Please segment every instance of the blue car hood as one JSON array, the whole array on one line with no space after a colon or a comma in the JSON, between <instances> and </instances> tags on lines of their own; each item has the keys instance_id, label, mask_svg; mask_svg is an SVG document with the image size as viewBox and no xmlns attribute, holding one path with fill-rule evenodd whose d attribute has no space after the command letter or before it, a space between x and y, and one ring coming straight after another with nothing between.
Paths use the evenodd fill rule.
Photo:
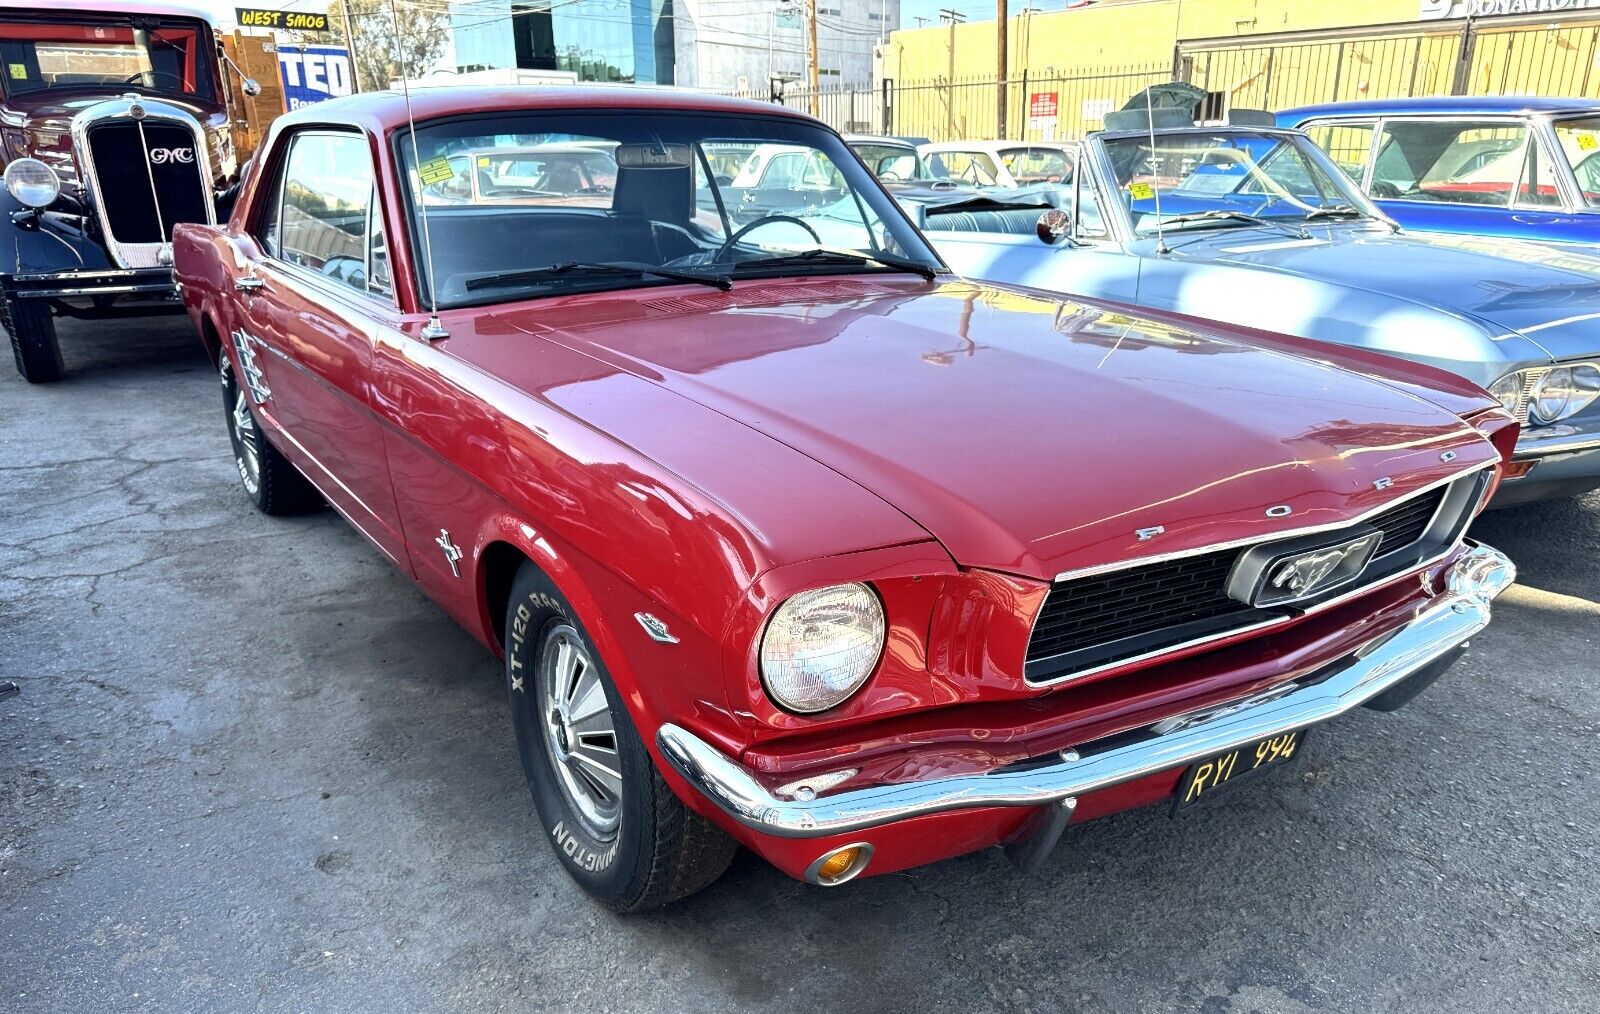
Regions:
<instances>
[{"instance_id":1,"label":"blue car hood","mask_svg":"<svg viewBox=\"0 0 1600 1014\"><path fill-rule=\"evenodd\" d=\"M1202 261L1317 279L1425 304L1445 307L1475 318L1498 332L1514 332L1544 349L1555 360L1600 354L1600 257L1534 244L1480 237L1397 234L1377 230L1339 226L1313 228L1309 239L1299 240L1282 231L1259 228L1209 229L1202 235L1173 232L1167 238L1174 259Z\"/></svg>"}]
</instances>

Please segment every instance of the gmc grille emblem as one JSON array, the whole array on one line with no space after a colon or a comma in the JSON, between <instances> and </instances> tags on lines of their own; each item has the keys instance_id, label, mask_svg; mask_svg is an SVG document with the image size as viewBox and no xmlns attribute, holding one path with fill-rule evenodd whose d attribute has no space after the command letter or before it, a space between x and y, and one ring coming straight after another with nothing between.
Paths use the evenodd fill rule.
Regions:
<instances>
[{"instance_id":1,"label":"gmc grille emblem","mask_svg":"<svg viewBox=\"0 0 1600 1014\"><path fill-rule=\"evenodd\" d=\"M149 159L152 165L162 165L170 163L181 163L186 164L194 162L194 152L192 147L176 147L172 148L150 148L149 153Z\"/></svg>"}]
</instances>

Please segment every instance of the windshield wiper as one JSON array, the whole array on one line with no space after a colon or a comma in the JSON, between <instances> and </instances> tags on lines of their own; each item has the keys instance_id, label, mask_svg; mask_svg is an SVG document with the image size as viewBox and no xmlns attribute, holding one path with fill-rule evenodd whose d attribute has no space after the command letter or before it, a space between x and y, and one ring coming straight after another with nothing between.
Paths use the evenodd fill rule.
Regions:
<instances>
[{"instance_id":1,"label":"windshield wiper","mask_svg":"<svg viewBox=\"0 0 1600 1014\"><path fill-rule=\"evenodd\" d=\"M1302 217L1306 221L1322 219L1367 218L1366 213L1350 205L1332 205L1317 208L1307 213Z\"/></svg>"},{"instance_id":2,"label":"windshield wiper","mask_svg":"<svg viewBox=\"0 0 1600 1014\"><path fill-rule=\"evenodd\" d=\"M1207 221L1234 221L1277 229L1298 238L1307 238L1304 230L1289 225L1283 222L1233 210L1213 209L1208 211L1182 214L1162 219L1161 227Z\"/></svg>"},{"instance_id":3,"label":"windshield wiper","mask_svg":"<svg viewBox=\"0 0 1600 1014\"><path fill-rule=\"evenodd\" d=\"M651 275L673 280L706 285L726 291L731 288L731 279L725 274L705 273L626 261L602 262L568 261L537 268L507 272L470 279L464 283L468 291L546 281L551 277L569 274L614 274Z\"/></svg>"},{"instance_id":4,"label":"windshield wiper","mask_svg":"<svg viewBox=\"0 0 1600 1014\"><path fill-rule=\"evenodd\" d=\"M736 262L735 267L772 267L793 264L834 262L833 263L862 265L873 263L916 274L929 281L934 280L938 273L936 269L926 264L881 254L815 248L807 251Z\"/></svg>"}]
</instances>

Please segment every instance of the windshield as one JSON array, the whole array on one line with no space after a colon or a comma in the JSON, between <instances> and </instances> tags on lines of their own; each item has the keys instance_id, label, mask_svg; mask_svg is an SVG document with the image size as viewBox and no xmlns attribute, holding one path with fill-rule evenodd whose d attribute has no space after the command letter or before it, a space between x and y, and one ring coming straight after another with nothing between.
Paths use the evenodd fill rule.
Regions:
<instances>
[{"instance_id":1,"label":"windshield","mask_svg":"<svg viewBox=\"0 0 1600 1014\"><path fill-rule=\"evenodd\" d=\"M1371 206L1313 145L1298 136L1236 131L1156 135L1154 150L1146 137L1127 136L1103 141L1116 176L1117 190L1138 234L1153 235L1158 222L1156 208L1159 202L1161 225L1176 228L1218 228L1248 225L1251 218L1296 223L1319 219L1375 217Z\"/></svg>"},{"instance_id":2,"label":"windshield","mask_svg":"<svg viewBox=\"0 0 1600 1014\"><path fill-rule=\"evenodd\" d=\"M8 97L58 88L96 87L139 88L206 99L213 98L210 60L204 50L204 35L197 24L165 24L155 27L74 22L0 23L0 85Z\"/></svg>"},{"instance_id":3,"label":"windshield","mask_svg":"<svg viewBox=\"0 0 1600 1014\"><path fill-rule=\"evenodd\" d=\"M622 112L580 113L553 110L423 124L416 132L418 160L407 138L396 142L409 184L413 219L425 210L440 307L476 305L518 298L695 280L723 284L745 278L831 273L941 270L941 262L838 136L818 125L784 117ZM413 221L413 244L422 243L423 225ZM419 268L419 285L427 291L428 272Z\"/></svg>"},{"instance_id":4,"label":"windshield","mask_svg":"<svg viewBox=\"0 0 1600 1014\"><path fill-rule=\"evenodd\" d=\"M879 180L889 182L938 179L919 158L915 149L907 146L858 142L850 145Z\"/></svg>"},{"instance_id":5,"label":"windshield","mask_svg":"<svg viewBox=\"0 0 1600 1014\"><path fill-rule=\"evenodd\" d=\"M1000 152L1002 161L1015 180L1020 183L1037 182L1070 182L1073 164L1066 153L1059 149L1047 147L1014 147L1004 149Z\"/></svg>"},{"instance_id":6,"label":"windshield","mask_svg":"<svg viewBox=\"0 0 1600 1014\"><path fill-rule=\"evenodd\" d=\"M1600 157L1600 122L1600 117L1592 116L1555 122L1554 127L1562 152L1572 169L1586 205L1590 207L1600 207Z\"/></svg>"}]
</instances>

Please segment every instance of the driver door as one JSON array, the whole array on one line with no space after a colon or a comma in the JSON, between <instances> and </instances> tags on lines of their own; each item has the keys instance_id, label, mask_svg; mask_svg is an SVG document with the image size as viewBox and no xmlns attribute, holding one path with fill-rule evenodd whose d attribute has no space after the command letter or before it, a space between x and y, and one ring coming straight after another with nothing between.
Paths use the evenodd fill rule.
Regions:
<instances>
[{"instance_id":1,"label":"driver door","mask_svg":"<svg viewBox=\"0 0 1600 1014\"><path fill-rule=\"evenodd\" d=\"M248 330L251 355L270 387L267 403L285 440L275 441L332 504L409 574L381 431L371 407L371 371L375 337L380 326L392 326L399 316L392 297L382 214L377 202L370 146L363 133L319 129L303 130L291 138L277 170L272 197L249 245L240 282L243 329Z\"/></svg>"}]
</instances>

